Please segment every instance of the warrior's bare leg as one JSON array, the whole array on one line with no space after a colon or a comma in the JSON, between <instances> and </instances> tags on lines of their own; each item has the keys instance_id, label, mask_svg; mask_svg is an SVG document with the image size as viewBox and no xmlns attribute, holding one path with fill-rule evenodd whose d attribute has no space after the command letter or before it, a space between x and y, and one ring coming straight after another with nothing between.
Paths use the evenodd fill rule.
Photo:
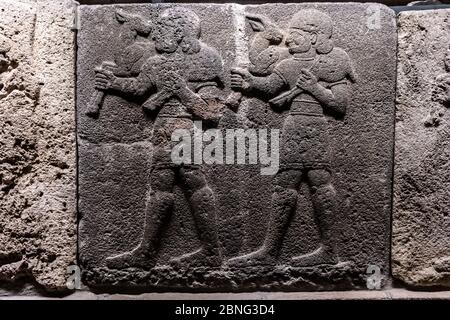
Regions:
<instances>
[{"instance_id":1,"label":"warrior's bare leg","mask_svg":"<svg viewBox=\"0 0 450 320\"><path fill-rule=\"evenodd\" d=\"M243 264L247 265L249 264L253 265L266 264L272 265L276 263L284 238L295 211L297 200L297 188L301 178L302 173L298 170L287 170L278 173L275 179L275 190L272 196L271 205L271 214L269 223L267 227L266 236L263 245L256 251L246 255L230 259L228 263L230 266Z\"/></svg>"},{"instance_id":2,"label":"warrior's bare leg","mask_svg":"<svg viewBox=\"0 0 450 320\"><path fill-rule=\"evenodd\" d=\"M182 168L180 171L181 180L188 197L196 227L202 247L194 252L188 253L176 258L172 259L171 263L186 266L197 265L220 266L222 263L222 258L219 246L216 216L216 204L213 191L208 186L204 174L198 169L192 169Z\"/></svg>"},{"instance_id":3,"label":"warrior's bare leg","mask_svg":"<svg viewBox=\"0 0 450 320\"><path fill-rule=\"evenodd\" d=\"M336 264L338 261L331 231L331 227L334 220L333 216L335 205L335 191L331 183L331 175L327 170L321 169L323 170L310 170L307 175L309 185L311 190L312 202L314 210L314 214L318 227L321 241L321 245L318 249L311 253L292 258L293 265L301 267L322 264Z\"/></svg>"},{"instance_id":4,"label":"warrior's bare leg","mask_svg":"<svg viewBox=\"0 0 450 320\"><path fill-rule=\"evenodd\" d=\"M175 175L172 169L155 169L152 174L151 179L151 189L150 202L146 210L144 232L143 237L139 245L131 251L112 257L107 258L107 263L108 267L117 269L131 267L139 267L148 269L153 267L156 263L157 255L159 247L159 242L161 238L161 233L163 225L167 222L171 215L174 201L174 196L172 192L174 184Z\"/></svg>"}]
</instances>

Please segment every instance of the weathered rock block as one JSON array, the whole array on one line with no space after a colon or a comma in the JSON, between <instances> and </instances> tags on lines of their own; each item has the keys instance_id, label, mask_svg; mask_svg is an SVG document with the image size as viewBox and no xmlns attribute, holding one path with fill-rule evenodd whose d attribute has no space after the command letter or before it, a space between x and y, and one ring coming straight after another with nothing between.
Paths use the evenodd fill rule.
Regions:
<instances>
[{"instance_id":1,"label":"weathered rock block","mask_svg":"<svg viewBox=\"0 0 450 320\"><path fill-rule=\"evenodd\" d=\"M0 221L0 280L12 281L31 276L37 283L50 290L65 290L67 266L76 263L76 184L75 95L75 35L71 28L73 24L73 1L10 1L2 0L0 4Z\"/></svg>"},{"instance_id":2,"label":"weathered rock block","mask_svg":"<svg viewBox=\"0 0 450 320\"><path fill-rule=\"evenodd\" d=\"M399 39L396 132L394 181L394 197L392 267L394 276L411 285L419 286L434 285L450 285L450 223L448 215L450 210L448 182L450 178L450 146L449 142L450 132L450 113L448 109L450 105L450 10L405 11L399 15Z\"/></svg>"},{"instance_id":3,"label":"weathered rock block","mask_svg":"<svg viewBox=\"0 0 450 320\"><path fill-rule=\"evenodd\" d=\"M143 5L81 6L78 40L78 103L80 258L85 284L102 288L155 290L250 290L259 289L312 290L366 287L368 277L371 286L383 285L382 277L389 273L389 252L396 60L396 30L394 13L385 6L356 4L198 5ZM228 135L232 129L245 129L247 143L228 146ZM181 132L176 129L184 129L183 157L174 159L174 152L181 145L173 137ZM247 156L236 160L231 153L241 148L248 148ZM197 159L199 143L203 158ZM269 161L263 157L263 151L270 153ZM202 149L201 139L209 148Z\"/></svg>"}]
</instances>

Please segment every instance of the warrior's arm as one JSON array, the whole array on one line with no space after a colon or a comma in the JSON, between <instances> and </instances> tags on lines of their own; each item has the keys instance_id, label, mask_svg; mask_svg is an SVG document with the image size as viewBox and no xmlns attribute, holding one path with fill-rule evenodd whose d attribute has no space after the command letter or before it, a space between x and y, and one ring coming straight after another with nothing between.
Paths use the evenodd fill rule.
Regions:
<instances>
[{"instance_id":1,"label":"warrior's arm","mask_svg":"<svg viewBox=\"0 0 450 320\"><path fill-rule=\"evenodd\" d=\"M191 90L189 87L185 87L179 92L179 96L184 103L190 113L195 117L208 122L209 125L216 126L223 114L226 104L224 94L221 88L221 84L214 81L203 83Z\"/></svg>"},{"instance_id":2,"label":"warrior's arm","mask_svg":"<svg viewBox=\"0 0 450 320\"><path fill-rule=\"evenodd\" d=\"M117 77L112 71L104 69L96 69L96 80L95 85L98 90L110 90L134 96L139 97L144 95L154 88L154 83L151 78L150 74L147 69L143 69L137 77L131 78Z\"/></svg>"},{"instance_id":3,"label":"warrior's arm","mask_svg":"<svg viewBox=\"0 0 450 320\"><path fill-rule=\"evenodd\" d=\"M269 98L274 96L281 92L286 85L285 81L279 74L275 72L265 77L259 77L251 75L247 70L243 69L232 69L231 81L232 87L235 89L250 93L252 92L262 94Z\"/></svg>"},{"instance_id":4,"label":"warrior's arm","mask_svg":"<svg viewBox=\"0 0 450 320\"><path fill-rule=\"evenodd\" d=\"M326 87L319 82L317 76L310 71L303 68L297 81L296 86L315 97L324 108L324 109L332 112L338 115L344 115L350 99L350 92L347 77L333 83L329 83Z\"/></svg>"},{"instance_id":5,"label":"warrior's arm","mask_svg":"<svg viewBox=\"0 0 450 320\"><path fill-rule=\"evenodd\" d=\"M344 115L350 99L349 85L348 85L346 80L343 80L336 83L332 84L330 88L328 89L323 86L319 83L317 83L311 87L308 91L317 99L324 108L329 110L340 115Z\"/></svg>"},{"instance_id":6,"label":"warrior's arm","mask_svg":"<svg viewBox=\"0 0 450 320\"><path fill-rule=\"evenodd\" d=\"M192 114L194 106L199 107L201 108L206 106L206 102L204 101L200 95L194 92L186 86L184 86L178 91L178 95L180 99L185 105Z\"/></svg>"},{"instance_id":7,"label":"warrior's arm","mask_svg":"<svg viewBox=\"0 0 450 320\"><path fill-rule=\"evenodd\" d=\"M268 76L264 77L259 77L253 76L251 84L251 88L259 93L263 93L269 97L273 97L282 91L286 84L284 80L277 73L273 73Z\"/></svg>"},{"instance_id":8,"label":"warrior's arm","mask_svg":"<svg viewBox=\"0 0 450 320\"><path fill-rule=\"evenodd\" d=\"M154 85L150 77L146 73L142 72L135 78L125 78L115 77L111 83L111 90L117 91L126 94L132 95L138 97L140 97L144 95L154 88Z\"/></svg>"}]
</instances>

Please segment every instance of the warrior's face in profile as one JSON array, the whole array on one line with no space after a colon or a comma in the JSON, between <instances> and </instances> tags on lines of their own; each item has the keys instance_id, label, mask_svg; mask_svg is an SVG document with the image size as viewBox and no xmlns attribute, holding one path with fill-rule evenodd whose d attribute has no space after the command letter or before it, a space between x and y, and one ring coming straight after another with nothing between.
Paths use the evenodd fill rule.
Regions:
<instances>
[{"instance_id":1,"label":"warrior's face in profile","mask_svg":"<svg viewBox=\"0 0 450 320\"><path fill-rule=\"evenodd\" d=\"M298 12L292 17L289 24L288 33L285 40L285 43L288 49L291 54L298 53L316 52L320 54L325 54L330 52L333 48L333 44L331 40L332 32L333 29L332 22L329 16L321 12L314 9L306 9Z\"/></svg>"},{"instance_id":2,"label":"warrior's face in profile","mask_svg":"<svg viewBox=\"0 0 450 320\"><path fill-rule=\"evenodd\" d=\"M290 28L287 36L285 42L288 48L290 53L299 53L308 52L311 48L315 40L315 35L306 31L299 29Z\"/></svg>"},{"instance_id":3,"label":"warrior's face in profile","mask_svg":"<svg viewBox=\"0 0 450 320\"><path fill-rule=\"evenodd\" d=\"M171 53L175 52L177 50L182 39L182 33L178 25L172 21L164 18L160 18L153 31L152 37L153 37L155 48L158 52Z\"/></svg>"},{"instance_id":4,"label":"warrior's face in profile","mask_svg":"<svg viewBox=\"0 0 450 320\"><path fill-rule=\"evenodd\" d=\"M164 11L159 17L155 25L152 36L156 50L161 53L174 53L180 46L184 52L191 53L199 52L200 48L199 40L201 30L199 17L193 12L189 10L180 8L172 8Z\"/></svg>"}]
</instances>

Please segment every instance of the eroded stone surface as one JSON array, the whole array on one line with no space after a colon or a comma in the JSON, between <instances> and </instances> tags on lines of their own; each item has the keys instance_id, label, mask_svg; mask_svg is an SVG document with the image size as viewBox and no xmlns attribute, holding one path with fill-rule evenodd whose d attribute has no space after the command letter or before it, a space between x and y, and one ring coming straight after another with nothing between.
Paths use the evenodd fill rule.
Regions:
<instances>
[{"instance_id":1,"label":"eroded stone surface","mask_svg":"<svg viewBox=\"0 0 450 320\"><path fill-rule=\"evenodd\" d=\"M437 10L404 12L399 15L399 39L397 105L394 190L393 241L392 263L393 275L409 284L418 286L433 285L449 285L450 263L450 221L448 216L450 208L448 187L450 150L449 140L450 102L450 10Z\"/></svg>"},{"instance_id":2,"label":"eroded stone surface","mask_svg":"<svg viewBox=\"0 0 450 320\"><path fill-rule=\"evenodd\" d=\"M50 290L66 289L66 267L75 263L76 251L76 203L75 172L76 168L74 96L75 77L74 72L74 34L71 28L73 24L73 1L12 1L2 0L0 4L0 153L0 280L13 281L29 275L39 284Z\"/></svg>"},{"instance_id":3,"label":"eroded stone surface","mask_svg":"<svg viewBox=\"0 0 450 320\"><path fill-rule=\"evenodd\" d=\"M251 290L256 289L311 290L366 287L368 265L388 274L390 212L394 111L396 37L394 13L384 6L355 4L295 4L247 6L233 5L160 5L82 6L78 39L78 102L80 257L85 282L90 286L170 290ZM192 130L194 119L203 119L202 128L217 127L223 133L227 128L281 129L280 170L276 176L261 175L261 165L176 165L170 161L171 136L175 129Z\"/></svg>"}]
</instances>

